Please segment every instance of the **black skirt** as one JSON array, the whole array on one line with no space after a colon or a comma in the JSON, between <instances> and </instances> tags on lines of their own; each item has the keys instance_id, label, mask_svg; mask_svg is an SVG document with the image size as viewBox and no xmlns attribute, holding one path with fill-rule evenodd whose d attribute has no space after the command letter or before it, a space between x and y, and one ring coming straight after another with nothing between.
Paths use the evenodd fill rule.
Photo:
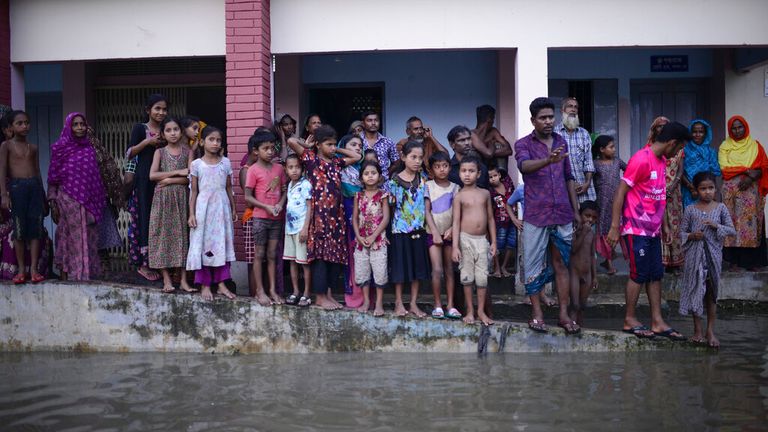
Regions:
<instances>
[{"instance_id":1,"label":"black skirt","mask_svg":"<svg viewBox=\"0 0 768 432\"><path fill-rule=\"evenodd\" d=\"M394 284L397 283L408 283L417 280L427 280L431 279L431 267L426 240L426 232L423 230L407 233L398 233L392 234L390 244L388 249L389 275L389 282Z\"/></svg>"}]
</instances>

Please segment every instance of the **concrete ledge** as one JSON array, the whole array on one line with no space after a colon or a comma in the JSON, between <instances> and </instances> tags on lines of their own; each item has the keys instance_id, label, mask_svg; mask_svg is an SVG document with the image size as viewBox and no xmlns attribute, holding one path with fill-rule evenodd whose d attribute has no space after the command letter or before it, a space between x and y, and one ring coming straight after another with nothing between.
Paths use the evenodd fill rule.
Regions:
<instances>
[{"instance_id":1,"label":"concrete ledge","mask_svg":"<svg viewBox=\"0 0 768 432\"><path fill-rule=\"evenodd\" d=\"M477 352L482 330L481 326L442 320L387 317L381 318L346 310L329 312L316 308L303 309L289 306L263 307L247 298L231 301L220 299L207 303L198 296L162 294L159 290L113 284L49 282L38 285L0 285L0 351L59 351L64 350L122 352L158 351L162 352L277 353L339 352L344 351L411 352ZM487 333L487 352L592 352L667 349L687 346L663 341L645 341L620 332L587 330L576 336L566 336L560 328L552 328L549 334L535 334L522 323L502 322L488 328Z\"/></svg>"}]
</instances>

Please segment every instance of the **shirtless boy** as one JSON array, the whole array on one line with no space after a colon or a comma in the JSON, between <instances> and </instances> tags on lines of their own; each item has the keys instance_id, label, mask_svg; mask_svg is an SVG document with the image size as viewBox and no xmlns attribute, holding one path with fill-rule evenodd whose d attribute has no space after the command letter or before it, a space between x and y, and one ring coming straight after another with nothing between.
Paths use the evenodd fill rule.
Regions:
<instances>
[{"instance_id":1,"label":"shirtless boy","mask_svg":"<svg viewBox=\"0 0 768 432\"><path fill-rule=\"evenodd\" d=\"M28 115L22 111L12 111L5 115L14 137L0 144L0 191L2 208L6 210L10 209L14 225L13 237L15 251L19 270L12 280L16 284L26 283L25 249L29 247L31 258L31 280L34 284L42 281L46 278L37 272L41 240L43 236L43 219L48 211L39 167L38 146L27 141L30 125ZM10 181L6 184L9 173Z\"/></svg>"},{"instance_id":2,"label":"shirtless boy","mask_svg":"<svg viewBox=\"0 0 768 432\"><path fill-rule=\"evenodd\" d=\"M477 181L480 175L480 160L473 156L467 156L460 161L459 175L464 187L454 196L453 207L452 238L460 247L453 249L453 260L460 265L460 279L463 286L466 303L466 314L463 320L467 323L474 323L475 316L472 298L472 289L474 284L477 290L477 316L484 325L491 325L494 321L485 313L486 302L489 256L495 255L496 250L495 223L493 210L491 204L490 194L487 190L477 187ZM490 234L490 246L487 238Z\"/></svg>"},{"instance_id":3,"label":"shirtless boy","mask_svg":"<svg viewBox=\"0 0 768 432\"><path fill-rule=\"evenodd\" d=\"M573 237L570 266L570 285L572 304L572 312L571 316L581 328L583 319L583 314L590 292L597 287L596 271L595 238L593 227L599 216L599 208L595 201L589 200L581 203L579 211L582 219L582 224L575 229Z\"/></svg>"}]
</instances>

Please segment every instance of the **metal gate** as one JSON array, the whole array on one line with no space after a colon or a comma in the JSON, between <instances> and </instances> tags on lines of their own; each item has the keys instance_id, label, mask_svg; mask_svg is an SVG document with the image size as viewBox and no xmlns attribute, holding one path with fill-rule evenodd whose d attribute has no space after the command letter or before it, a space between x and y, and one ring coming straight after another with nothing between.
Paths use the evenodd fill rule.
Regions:
<instances>
[{"instance_id":1,"label":"metal gate","mask_svg":"<svg viewBox=\"0 0 768 432\"><path fill-rule=\"evenodd\" d=\"M187 101L187 87L102 87L96 89L96 113L94 127L101 141L115 159L119 167L124 167L126 159L125 154L129 144L130 134L133 125L142 121L144 116L143 106L148 96L154 93L161 93L170 100L169 115L180 117L186 113ZM118 229L123 240L123 246L112 251L112 256L127 256L127 230L129 222L129 214L122 208L118 220Z\"/></svg>"}]
</instances>

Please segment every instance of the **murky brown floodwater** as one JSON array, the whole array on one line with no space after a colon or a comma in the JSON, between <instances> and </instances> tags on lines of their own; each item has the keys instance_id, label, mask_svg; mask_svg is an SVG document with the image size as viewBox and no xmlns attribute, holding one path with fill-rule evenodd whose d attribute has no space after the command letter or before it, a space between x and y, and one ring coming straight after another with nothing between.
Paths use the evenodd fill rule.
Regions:
<instances>
[{"instance_id":1,"label":"murky brown floodwater","mask_svg":"<svg viewBox=\"0 0 768 432\"><path fill-rule=\"evenodd\" d=\"M0 431L54 430L58 431L159 430L167 431L230 430L302 431L466 430L471 431L659 431L706 430L749 431L768 430L768 316L730 316L720 321L720 337L725 347L717 354L697 352L661 352L618 354L490 354L480 359L474 355L366 354L212 356L199 354L75 354L45 353L0 355ZM690 334L690 321L675 319L674 325Z\"/></svg>"}]
</instances>

